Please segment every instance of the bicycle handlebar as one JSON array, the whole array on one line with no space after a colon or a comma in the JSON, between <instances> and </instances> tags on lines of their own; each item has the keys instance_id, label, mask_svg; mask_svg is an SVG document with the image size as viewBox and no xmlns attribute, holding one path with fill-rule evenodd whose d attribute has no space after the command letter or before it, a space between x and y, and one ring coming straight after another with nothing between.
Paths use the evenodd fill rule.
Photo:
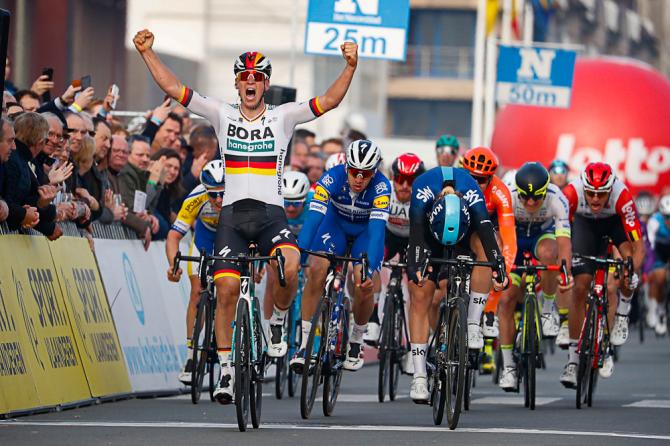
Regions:
<instances>
[{"instance_id":1,"label":"bicycle handlebar","mask_svg":"<svg viewBox=\"0 0 670 446\"><path fill-rule=\"evenodd\" d=\"M521 273L530 273L532 274L539 271L560 271L561 275L561 285L565 286L567 283L568 272L567 267L567 263L565 259L562 259L561 264L557 265L531 264L518 266L517 264L512 267L512 272Z\"/></svg>"},{"instance_id":2,"label":"bicycle handlebar","mask_svg":"<svg viewBox=\"0 0 670 446\"><path fill-rule=\"evenodd\" d=\"M401 263L399 262L395 263L387 261L385 262L383 262L382 266L388 268L392 269L395 268L407 268L407 264L405 263Z\"/></svg>"},{"instance_id":3,"label":"bicycle handlebar","mask_svg":"<svg viewBox=\"0 0 670 446\"><path fill-rule=\"evenodd\" d=\"M360 262L362 266L361 277L361 283L365 282L367 279L368 261L367 257L367 253L362 253L361 258L357 258L344 256L340 256L330 253L322 251L314 251L307 249L301 248L302 252L329 260L331 262Z\"/></svg>"}]
</instances>

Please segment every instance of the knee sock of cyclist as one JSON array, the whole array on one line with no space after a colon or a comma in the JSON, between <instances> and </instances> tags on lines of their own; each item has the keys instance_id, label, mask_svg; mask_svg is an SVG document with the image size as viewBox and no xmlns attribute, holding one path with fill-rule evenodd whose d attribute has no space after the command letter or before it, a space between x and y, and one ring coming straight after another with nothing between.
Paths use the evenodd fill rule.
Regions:
<instances>
[{"instance_id":1,"label":"knee sock of cyclist","mask_svg":"<svg viewBox=\"0 0 670 446\"><path fill-rule=\"evenodd\" d=\"M219 348L217 350L218 359L222 369L228 368L228 369L232 368L232 354L231 347L225 347Z\"/></svg>"},{"instance_id":2,"label":"knee sock of cyclist","mask_svg":"<svg viewBox=\"0 0 670 446\"><path fill-rule=\"evenodd\" d=\"M414 377L422 376L423 377L427 376L426 367L426 359L428 344L426 343L419 344L411 343L411 351L414 368Z\"/></svg>"},{"instance_id":3,"label":"knee sock of cyclist","mask_svg":"<svg viewBox=\"0 0 670 446\"><path fill-rule=\"evenodd\" d=\"M657 300L653 298L650 297L647 304L648 310L648 311L653 314L658 314L659 310L659 306Z\"/></svg>"},{"instance_id":4,"label":"knee sock of cyclist","mask_svg":"<svg viewBox=\"0 0 670 446\"><path fill-rule=\"evenodd\" d=\"M192 359L193 357L193 344L191 339L189 338L186 339L187 353L187 359Z\"/></svg>"},{"instance_id":5,"label":"knee sock of cyclist","mask_svg":"<svg viewBox=\"0 0 670 446\"><path fill-rule=\"evenodd\" d=\"M549 313L553 312L553 308L555 303L555 299L556 295L554 294L547 294L543 292L542 309L542 313Z\"/></svg>"},{"instance_id":6,"label":"knee sock of cyclist","mask_svg":"<svg viewBox=\"0 0 670 446\"><path fill-rule=\"evenodd\" d=\"M619 296L618 304L616 312L621 315L628 315L630 311L632 299L633 295L627 297L622 294L620 290L618 290L618 298Z\"/></svg>"},{"instance_id":7,"label":"knee sock of cyclist","mask_svg":"<svg viewBox=\"0 0 670 446\"><path fill-rule=\"evenodd\" d=\"M374 322L379 324L380 319L378 313L378 305L380 294L381 293L375 293L373 294L374 302L374 308L369 320L370 322Z\"/></svg>"},{"instance_id":8,"label":"knee sock of cyclist","mask_svg":"<svg viewBox=\"0 0 670 446\"><path fill-rule=\"evenodd\" d=\"M367 323L362 325L360 325L354 322L351 334L350 341L352 343L356 343L361 344L363 339L363 337L367 329Z\"/></svg>"},{"instance_id":9,"label":"knee sock of cyclist","mask_svg":"<svg viewBox=\"0 0 670 446\"><path fill-rule=\"evenodd\" d=\"M513 358L513 344L509 344L505 345L501 345L501 350L503 362L503 366L506 367L515 367L515 364Z\"/></svg>"},{"instance_id":10,"label":"knee sock of cyclist","mask_svg":"<svg viewBox=\"0 0 670 446\"><path fill-rule=\"evenodd\" d=\"M300 348L305 349L307 345L308 339L311 329L312 325L311 321L302 320L301 323L301 330L302 334L301 339L301 344Z\"/></svg>"},{"instance_id":11,"label":"knee sock of cyclist","mask_svg":"<svg viewBox=\"0 0 670 446\"><path fill-rule=\"evenodd\" d=\"M285 318L288 312L288 309L283 309L285 310L280 309L275 305L273 305L273 308L272 315L270 319L270 324L273 325L283 325L285 320Z\"/></svg>"},{"instance_id":12,"label":"knee sock of cyclist","mask_svg":"<svg viewBox=\"0 0 670 446\"><path fill-rule=\"evenodd\" d=\"M578 339L570 339L569 342L569 346L568 351L569 355L568 362L571 363L578 364L579 360L579 357L577 351L578 341L579 343Z\"/></svg>"},{"instance_id":13,"label":"knee sock of cyclist","mask_svg":"<svg viewBox=\"0 0 670 446\"><path fill-rule=\"evenodd\" d=\"M487 301L488 293L479 293L472 291L470 293L470 301L469 303L467 320L468 324L475 324L479 325L482 313Z\"/></svg>"},{"instance_id":14,"label":"knee sock of cyclist","mask_svg":"<svg viewBox=\"0 0 670 446\"><path fill-rule=\"evenodd\" d=\"M568 319L568 315L569 311L567 308L559 308L558 313L559 311L559 319L561 324L567 324Z\"/></svg>"}]
</instances>

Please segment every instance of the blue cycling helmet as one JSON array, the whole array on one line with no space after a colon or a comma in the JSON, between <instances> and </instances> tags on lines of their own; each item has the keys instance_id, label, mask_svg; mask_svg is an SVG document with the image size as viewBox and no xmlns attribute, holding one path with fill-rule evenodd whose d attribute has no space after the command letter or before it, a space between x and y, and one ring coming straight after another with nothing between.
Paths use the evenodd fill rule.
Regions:
<instances>
[{"instance_id":1,"label":"blue cycling helmet","mask_svg":"<svg viewBox=\"0 0 670 446\"><path fill-rule=\"evenodd\" d=\"M556 160L552 161L548 168L549 173L565 174L569 173L569 166L565 161L558 159L554 159Z\"/></svg>"},{"instance_id":2,"label":"blue cycling helmet","mask_svg":"<svg viewBox=\"0 0 670 446\"><path fill-rule=\"evenodd\" d=\"M219 160L214 160L207 163L203 168L200 175L200 183L209 191L216 192L225 190L225 170L223 161Z\"/></svg>"},{"instance_id":3,"label":"blue cycling helmet","mask_svg":"<svg viewBox=\"0 0 670 446\"><path fill-rule=\"evenodd\" d=\"M460 197L454 194L448 194L439 198L434 202L429 219L432 234L442 245L455 245L462 239L468 231L470 223L470 214L467 206Z\"/></svg>"}]
</instances>

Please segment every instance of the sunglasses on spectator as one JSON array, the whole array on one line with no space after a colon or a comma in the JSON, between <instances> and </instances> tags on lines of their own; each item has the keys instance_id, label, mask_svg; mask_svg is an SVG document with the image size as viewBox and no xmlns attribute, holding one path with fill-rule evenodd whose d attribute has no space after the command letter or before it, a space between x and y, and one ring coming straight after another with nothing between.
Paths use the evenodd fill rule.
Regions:
<instances>
[{"instance_id":1,"label":"sunglasses on spectator","mask_svg":"<svg viewBox=\"0 0 670 446\"><path fill-rule=\"evenodd\" d=\"M347 167L347 170L348 174L355 178L359 177L359 176L363 178L363 179L367 179L373 176L375 172L375 170L374 169L370 170L366 170L349 167Z\"/></svg>"},{"instance_id":2,"label":"sunglasses on spectator","mask_svg":"<svg viewBox=\"0 0 670 446\"><path fill-rule=\"evenodd\" d=\"M303 206L305 201L306 200L289 200L285 199L284 202L284 207L286 208L293 207L297 208Z\"/></svg>"},{"instance_id":3,"label":"sunglasses on spectator","mask_svg":"<svg viewBox=\"0 0 670 446\"><path fill-rule=\"evenodd\" d=\"M215 192L208 192L208 196L213 199L215 200L219 198L223 198L224 194L224 191L217 191Z\"/></svg>"},{"instance_id":4,"label":"sunglasses on spectator","mask_svg":"<svg viewBox=\"0 0 670 446\"><path fill-rule=\"evenodd\" d=\"M593 198L597 196L599 197L603 197L610 193L608 192L610 191L590 191L586 190L585 193L589 198Z\"/></svg>"},{"instance_id":5,"label":"sunglasses on spectator","mask_svg":"<svg viewBox=\"0 0 670 446\"><path fill-rule=\"evenodd\" d=\"M265 80L267 76L263 73L258 71L252 70L246 70L248 71L244 71L237 74L237 80L244 80L249 81L250 77L251 77L257 82L261 82Z\"/></svg>"},{"instance_id":6,"label":"sunglasses on spectator","mask_svg":"<svg viewBox=\"0 0 670 446\"><path fill-rule=\"evenodd\" d=\"M397 184L402 184L406 183L411 186L415 180L416 176L411 175L407 175L399 174L394 177L394 182L399 183Z\"/></svg>"}]
</instances>

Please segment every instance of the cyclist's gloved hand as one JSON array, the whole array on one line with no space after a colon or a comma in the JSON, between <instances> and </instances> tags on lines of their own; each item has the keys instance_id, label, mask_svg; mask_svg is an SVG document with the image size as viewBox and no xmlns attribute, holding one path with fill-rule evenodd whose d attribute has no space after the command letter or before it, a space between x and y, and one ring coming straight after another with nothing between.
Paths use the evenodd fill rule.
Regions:
<instances>
[{"instance_id":1,"label":"cyclist's gloved hand","mask_svg":"<svg viewBox=\"0 0 670 446\"><path fill-rule=\"evenodd\" d=\"M498 257L496 260L496 265L494 268L493 275L494 283L493 283L495 291L501 291L505 289L509 286L510 281L506 271L505 262L503 257Z\"/></svg>"},{"instance_id":2,"label":"cyclist's gloved hand","mask_svg":"<svg viewBox=\"0 0 670 446\"><path fill-rule=\"evenodd\" d=\"M423 266L428 255L428 251L420 246L413 246L409 245L407 249L407 275L408 279L418 285L420 281L419 274Z\"/></svg>"}]
</instances>

